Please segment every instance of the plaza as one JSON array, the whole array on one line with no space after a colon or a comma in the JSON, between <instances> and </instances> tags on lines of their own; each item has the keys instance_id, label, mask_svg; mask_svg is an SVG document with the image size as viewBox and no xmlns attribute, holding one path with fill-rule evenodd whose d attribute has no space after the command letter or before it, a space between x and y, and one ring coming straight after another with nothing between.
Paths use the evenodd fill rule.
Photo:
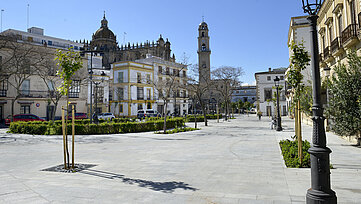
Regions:
<instances>
[{"instance_id":1,"label":"plaza","mask_svg":"<svg viewBox=\"0 0 361 204\"><path fill-rule=\"evenodd\" d=\"M310 169L290 169L285 166L278 143L281 139L289 139L294 133L292 120L284 117L282 121L284 131L278 132L269 128L270 118L264 117L259 121L257 116L237 115L231 122L211 120L208 127L204 127L202 122L197 124L202 128L197 131L166 135L159 135L152 132L111 135L92 135L76 136L76 148L75 159L76 163L94 165L87 169L76 173L66 173L43 171L45 169L62 164L62 136L19 135L6 133L6 129L0 129L0 203L194 203L305 203L306 192L310 185ZM361 176L359 160L361 149L353 146L346 141L331 133L327 133L328 145L333 152L330 156L334 169L331 169L331 187L337 193L338 203L358 203L361 199ZM303 124L303 138L311 142L312 127ZM192 128L194 123L187 123Z\"/></svg>"}]
</instances>

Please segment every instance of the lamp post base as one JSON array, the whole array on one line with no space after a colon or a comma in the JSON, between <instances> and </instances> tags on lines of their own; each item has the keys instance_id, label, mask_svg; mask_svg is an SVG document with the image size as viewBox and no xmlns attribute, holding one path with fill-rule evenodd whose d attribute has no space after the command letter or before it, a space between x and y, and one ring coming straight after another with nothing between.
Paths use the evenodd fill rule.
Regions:
<instances>
[{"instance_id":1,"label":"lamp post base","mask_svg":"<svg viewBox=\"0 0 361 204\"><path fill-rule=\"evenodd\" d=\"M276 131L282 131L283 130L281 124L281 119L279 116L277 119L277 124Z\"/></svg>"},{"instance_id":2,"label":"lamp post base","mask_svg":"<svg viewBox=\"0 0 361 204\"><path fill-rule=\"evenodd\" d=\"M336 195L334 191L330 189L329 192L314 190L313 189L309 189L307 192L306 197L306 203L309 204L335 204L337 203L337 199Z\"/></svg>"}]
</instances>

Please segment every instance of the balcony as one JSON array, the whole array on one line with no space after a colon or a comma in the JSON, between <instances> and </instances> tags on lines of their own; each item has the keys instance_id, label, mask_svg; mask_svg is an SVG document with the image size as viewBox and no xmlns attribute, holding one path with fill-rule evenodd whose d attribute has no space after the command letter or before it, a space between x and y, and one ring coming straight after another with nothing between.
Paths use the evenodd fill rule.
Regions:
<instances>
[{"instance_id":1,"label":"balcony","mask_svg":"<svg viewBox=\"0 0 361 204\"><path fill-rule=\"evenodd\" d=\"M342 44L341 46L340 41L338 37L336 37L331 43L331 53L336 56L340 55L343 51Z\"/></svg>"},{"instance_id":2,"label":"balcony","mask_svg":"<svg viewBox=\"0 0 361 204\"><path fill-rule=\"evenodd\" d=\"M55 95L54 91L42 91L26 90L21 90L20 93L20 97L25 98L47 98L54 97Z\"/></svg>"},{"instance_id":3,"label":"balcony","mask_svg":"<svg viewBox=\"0 0 361 204\"><path fill-rule=\"evenodd\" d=\"M323 53L324 57L324 60L326 60L331 57L330 48L329 46L325 48Z\"/></svg>"},{"instance_id":4,"label":"balcony","mask_svg":"<svg viewBox=\"0 0 361 204\"><path fill-rule=\"evenodd\" d=\"M344 47L349 47L353 45L358 42L357 31L357 24L351 24L345 28L342 32L341 38L341 42Z\"/></svg>"}]
</instances>

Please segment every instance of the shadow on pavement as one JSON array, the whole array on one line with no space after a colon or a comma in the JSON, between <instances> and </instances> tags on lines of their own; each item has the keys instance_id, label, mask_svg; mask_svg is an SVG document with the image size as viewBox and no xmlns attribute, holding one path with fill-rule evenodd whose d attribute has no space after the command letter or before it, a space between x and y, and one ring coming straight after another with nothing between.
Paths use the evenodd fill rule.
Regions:
<instances>
[{"instance_id":1,"label":"shadow on pavement","mask_svg":"<svg viewBox=\"0 0 361 204\"><path fill-rule=\"evenodd\" d=\"M200 190L195 188L194 188L183 182L178 182L174 181L168 182L157 182L140 179L136 179L128 178L123 175L109 172L102 171L89 169L86 169L79 172L85 174L99 177L109 179L121 179L123 183L132 184L138 184L139 187L142 187L150 189L155 191L159 191L165 193L172 193L176 189L192 190L193 191Z\"/></svg>"}]
</instances>

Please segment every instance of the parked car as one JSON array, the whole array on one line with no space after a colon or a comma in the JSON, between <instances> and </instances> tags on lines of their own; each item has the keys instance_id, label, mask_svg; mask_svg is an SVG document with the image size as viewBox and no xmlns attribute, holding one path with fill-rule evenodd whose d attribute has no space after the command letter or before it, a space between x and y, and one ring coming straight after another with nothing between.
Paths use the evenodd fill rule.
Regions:
<instances>
[{"instance_id":1,"label":"parked car","mask_svg":"<svg viewBox=\"0 0 361 204\"><path fill-rule=\"evenodd\" d=\"M78 119L87 119L88 118L86 113L82 113L78 112L76 114L75 112L75 117L76 121ZM72 119L72 114L70 113L69 112L68 119Z\"/></svg>"},{"instance_id":2,"label":"parked car","mask_svg":"<svg viewBox=\"0 0 361 204\"><path fill-rule=\"evenodd\" d=\"M33 121L45 121L45 120L33 114L16 114L18 115L14 115L13 118L13 122L22 121L26 122Z\"/></svg>"},{"instance_id":3,"label":"parked car","mask_svg":"<svg viewBox=\"0 0 361 204\"><path fill-rule=\"evenodd\" d=\"M142 119L147 117L147 115L145 111L143 110L138 110L137 117L138 119Z\"/></svg>"},{"instance_id":4,"label":"parked car","mask_svg":"<svg viewBox=\"0 0 361 204\"><path fill-rule=\"evenodd\" d=\"M98 119L111 120L112 120L116 117L112 114L114 113L100 113L102 114L98 114L97 118L98 116Z\"/></svg>"},{"instance_id":5,"label":"parked car","mask_svg":"<svg viewBox=\"0 0 361 204\"><path fill-rule=\"evenodd\" d=\"M147 109L146 112L146 117L161 117L161 115L158 111L151 109Z\"/></svg>"}]
</instances>

